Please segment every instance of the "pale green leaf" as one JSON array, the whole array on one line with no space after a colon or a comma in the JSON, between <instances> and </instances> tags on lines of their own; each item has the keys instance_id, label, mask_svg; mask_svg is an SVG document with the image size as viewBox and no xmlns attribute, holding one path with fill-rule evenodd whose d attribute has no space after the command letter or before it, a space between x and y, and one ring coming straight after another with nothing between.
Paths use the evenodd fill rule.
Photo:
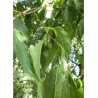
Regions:
<instances>
[{"instance_id":1,"label":"pale green leaf","mask_svg":"<svg viewBox=\"0 0 98 98\"><path fill-rule=\"evenodd\" d=\"M32 57L34 68L38 77L40 77L40 59L41 51L42 43L44 42L40 41L37 41L39 42L35 45L37 46L31 45L30 44L30 49L29 47L31 57Z\"/></svg>"},{"instance_id":2,"label":"pale green leaf","mask_svg":"<svg viewBox=\"0 0 98 98\"><path fill-rule=\"evenodd\" d=\"M39 80L36 74L34 69L32 60L29 53L27 51L27 47L24 42L25 38L26 37L22 35L17 29L13 29L13 35L14 43L16 51L18 58L22 65L25 71L28 73L32 76L39 81Z\"/></svg>"},{"instance_id":3,"label":"pale green leaf","mask_svg":"<svg viewBox=\"0 0 98 98\"><path fill-rule=\"evenodd\" d=\"M65 56L66 52L65 54L64 48L62 49L61 58L61 63L59 67L59 68L61 72L66 73L68 70L67 58Z\"/></svg>"}]
</instances>

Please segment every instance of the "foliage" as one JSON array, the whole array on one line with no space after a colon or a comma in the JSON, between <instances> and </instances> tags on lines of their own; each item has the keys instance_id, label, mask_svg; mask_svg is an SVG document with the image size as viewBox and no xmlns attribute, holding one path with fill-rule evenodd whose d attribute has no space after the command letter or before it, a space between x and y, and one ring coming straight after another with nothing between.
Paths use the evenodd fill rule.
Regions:
<instances>
[{"instance_id":1,"label":"foliage","mask_svg":"<svg viewBox=\"0 0 98 98\"><path fill-rule=\"evenodd\" d=\"M32 95L32 98L84 98L84 14L84 0L23 0L19 1L15 3L14 1L13 6L13 88L13 97L16 98L28 98ZM77 67L79 68L79 73L75 72Z\"/></svg>"}]
</instances>

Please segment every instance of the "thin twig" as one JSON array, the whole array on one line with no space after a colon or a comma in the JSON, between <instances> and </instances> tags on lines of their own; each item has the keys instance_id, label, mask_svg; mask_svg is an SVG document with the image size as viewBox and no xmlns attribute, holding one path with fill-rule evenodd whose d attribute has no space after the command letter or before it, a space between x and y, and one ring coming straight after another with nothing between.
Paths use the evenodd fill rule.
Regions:
<instances>
[{"instance_id":1,"label":"thin twig","mask_svg":"<svg viewBox=\"0 0 98 98\"><path fill-rule=\"evenodd\" d=\"M82 14L83 17L85 15L81 13L80 10L78 10L80 14Z\"/></svg>"},{"instance_id":2,"label":"thin twig","mask_svg":"<svg viewBox=\"0 0 98 98\"><path fill-rule=\"evenodd\" d=\"M24 15L30 14L35 12L44 7L31 8L33 9L26 10L16 15L15 15L15 17L13 18L13 20L16 19L18 17ZM31 11L31 12L28 12L28 11ZM31 10L33 10L32 12ZM36 9L34 10L34 9ZM26 12L27 12L27 13Z\"/></svg>"},{"instance_id":3,"label":"thin twig","mask_svg":"<svg viewBox=\"0 0 98 98\"><path fill-rule=\"evenodd\" d=\"M71 62L77 65L79 65L79 64L70 59Z\"/></svg>"},{"instance_id":4,"label":"thin twig","mask_svg":"<svg viewBox=\"0 0 98 98\"><path fill-rule=\"evenodd\" d=\"M49 35L44 26L38 17L35 13L34 11L34 14L43 27L47 35L51 37L50 38L56 42L57 44L62 45L59 43L53 38Z\"/></svg>"},{"instance_id":5,"label":"thin twig","mask_svg":"<svg viewBox=\"0 0 98 98\"><path fill-rule=\"evenodd\" d=\"M81 41L79 41L80 45L84 48L84 47ZM76 38L78 39L77 35Z\"/></svg>"}]
</instances>

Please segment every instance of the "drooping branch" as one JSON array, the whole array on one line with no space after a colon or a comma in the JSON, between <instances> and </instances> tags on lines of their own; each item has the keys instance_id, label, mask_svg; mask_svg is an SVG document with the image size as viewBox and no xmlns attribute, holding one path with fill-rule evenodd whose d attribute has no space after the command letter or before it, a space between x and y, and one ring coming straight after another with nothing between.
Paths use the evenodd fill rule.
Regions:
<instances>
[{"instance_id":1,"label":"drooping branch","mask_svg":"<svg viewBox=\"0 0 98 98\"><path fill-rule=\"evenodd\" d=\"M54 41L59 45L62 45L55 40L55 39L50 36L45 28L45 27L38 17L35 13L34 11L34 14L43 27L47 35Z\"/></svg>"}]
</instances>

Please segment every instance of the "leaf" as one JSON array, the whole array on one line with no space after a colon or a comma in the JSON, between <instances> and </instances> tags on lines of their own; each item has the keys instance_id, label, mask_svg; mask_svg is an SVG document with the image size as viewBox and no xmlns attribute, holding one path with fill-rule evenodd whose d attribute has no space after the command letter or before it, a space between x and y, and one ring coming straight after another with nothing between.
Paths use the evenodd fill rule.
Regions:
<instances>
[{"instance_id":1,"label":"leaf","mask_svg":"<svg viewBox=\"0 0 98 98\"><path fill-rule=\"evenodd\" d=\"M53 98L70 98L70 86L68 80L66 80L58 84L58 86L56 88L55 93L55 97Z\"/></svg>"},{"instance_id":2,"label":"leaf","mask_svg":"<svg viewBox=\"0 0 98 98\"><path fill-rule=\"evenodd\" d=\"M40 78L40 58L42 45L43 42L41 41L37 41L39 42L35 45L37 46L31 45L30 46L29 51L30 49L30 54L32 58L35 71L38 77Z\"/></svg>"},{"instance_id":3,"label":"leaf","mask_svg":"<svg viewBox=\"0 0 98 98\"><path fill-rule=\"evenodd\" d=\"M57 19L55 20L54 20L51 26L51 27L55 27L58 26L58 19ZM54 31L50 29L50 36L52 36L55 40L55 35ZM51 38L52 43L54 43L54 42Z\"/></svg>"},{"instance_id":4,"label":"leaf","mask_svg":"<svg viewBox=\"0 0 98 98\"><path fill-rule=\"evenodd\" d=\"M78 13L77 9L73 6L69 6L65 9L65 13L64 16L65 20L69 23L69 25L75 29L75 25L78 17Z\"/></svg>"},{"instance_id":5,"label":"leaf","mask_svg":"<svg viewBox=\"0 0 98 98\"><path fill-rule=\"evenodd\" d=\"M82 36L84 33L84 19L85 18L81 19L79 23Z\"/></svg>"},{"instance_id":6,"label":"leaf","mask_svg":"<svg viewBox=\"0 0 98 98\"><path fill-rule=\"evenodd\" d=\"M25 9L21 3L22 2L18 2L17 4L16 2L16 8L18 11L23 12Z\"/></svg>"},{"instance_id":7,"label":"leaf","mask_svg":"<svg viewBox=\"0 0 98 98\"><path fill-rule=\"evenodd\" d=\"M83 4L84 2L84 0L74 0L74 4L75 3L77 7Z\"/></svg>"},{"instance_id":8,"label":"leaf","mask_svg":"<svg viewBox=\"0 0 98 98\"><path fill-rule=\"evenodd\" d=\"M57 51L57 50L53 45L51 51L48 51L48 59L44 60L41 56L41 63L42 69L46 68L48 65L49 67L49 65L53 60Z\"/></svg>"},{"instance_id":9,"label":"leaf","mask_svg":"<svg viewBox=\"0 0 98 98\"><path fill-rule=\"evenodd\" d=\"M16 56L16 52L15 45L13 45L13 60L15 60Z\"/></svg>"},{"instance_id":10,"label":"leaf","mask_svg":"<svg viewBox=\"0 0 98 98\"><path fill-rule=\"evenodd\" d=\"M64 81L59 83L56 88L55 91L55 98L84 98L83 95L84 97L84 93L82 89L80 90L77 89L74 83L72 78L70 76L70 74L68 79Z\"/></svg>"},{"instance_id":11,"label":"leaf","mask_svg":"<svg viewBox=\"0 0 98 98\"><path fill-rule=\"evenodd\" d=\"M68 33L70 40L71 41L75 36L75 32L71 26L67 26L67 24L64 30Z\"/></svg>"},{"instance_id":12,"label":"leaf","mask_svg":"<svg viewBox=\"0 0 98 98\"><path fill-rule=\"evenodd\" d=\"M38 15L39 19L42 20L45 18L45 7L41 9Z\"/></svg>"},{"instance_id":13,"label":"leaf","mask_svg":"<svg viewBox=\"0 0 98 98\"><path fill-rule=\"evenodd\" d=\"M13 37L16 50L17 55L19 60L21 63L25 71L35 78L37 81L40 81L36 74L36 73L33 66L32 60L29 53L27 51L27 46L24 44L25 38L26 40L25 36L22 35L17 29L13 29Z\"/></svg>"},{"instance_id":14,"label":"leaf","mask_svg":"<svg viewBox=\"0 0 98 98\"><path fill-rule=\"evenodd\" d=\"M59 67L60 71L64 73L66 73L68 70L67 58L65 57L65 53L64 48L60 51L62 51L61 56L61 63Z\"/></svg>"},{"instance_id":15,"label":"leaf","mask_svg":"<svg viewBox=\"0 0 98 98\"><path fill-rule=\"evenodd\" d=\"M57 86L59 82L63 81L63 77L62 73L59 73L59 70L56 68L58 67L51 69L51 70L46 78L43 83L44 90L43 97L44 98L54 98L55 87Z\"/></svg>"},{"instance_id":16,"label":"leaf","mask_svg":"<svg viewBox=\"0 0 98 98\"><path fill-rule=\"evenodd\" d=\"M57 40L61 45L64 49L66 53L66 54L70 54L70 39L69 41L68 33L64 31L65 30L61 27L55 27L51 29L54 30L56 37L57 35Z\"/></svg>"},{"instance_id":17,"label":"leaf","mask_svg":"<svg viewBox=\"0 0 98 98\"><path fill-rule=\"evenodd\" d=\"M28 37L28 30L24 23L25 22L20 21L22 20L16 19L15 19L13 24L13 28L18 30L22 32L25 36L27 39Z\"/></svg>"},{"instance_id":18,"label":"leaf","mask_svg":"<svg viewBox=\"0 0 98 98\"><path fill-rule=\"evenodd\" d=\"M77 98L84 98L84 91L80 88L77 93Z\"/></svg>"}]
</instances>

